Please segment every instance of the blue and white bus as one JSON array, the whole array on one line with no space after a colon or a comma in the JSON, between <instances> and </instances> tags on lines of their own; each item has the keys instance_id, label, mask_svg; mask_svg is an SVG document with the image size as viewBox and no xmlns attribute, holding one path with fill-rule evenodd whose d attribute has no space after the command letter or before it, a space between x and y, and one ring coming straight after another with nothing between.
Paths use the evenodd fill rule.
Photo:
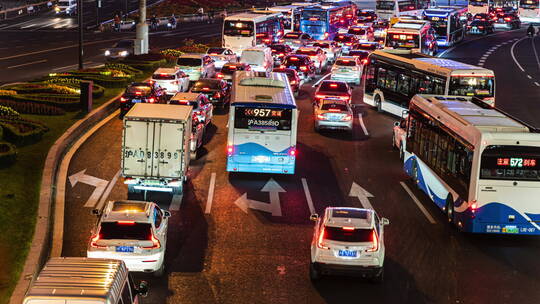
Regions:
<instances>
[{"instance_id":1,"label":"blue and white bus","mask_svg":"<svg viewBox=\"0 0 540 304\"><path fill-rule=\"evenodd\" d=\"M465 34L467 7L438 6L424 10L423 14L423 18L431 22L431 27L434 29L435 33L436 42L438 46L449 47L462 41Z\"/></svg>"},{"instance_id":2,"label":"blue and white bus","mask_svg":"<svg viewBox=\"0 0 540 304\"><path fill-rule=\"evenodd\" d=\"M332 39L338 32L342 28L348 28L354 21L356 14L356 6L353 2L345 1L343 2L337 2L331 5L319 5L303 8L301 13L300 24L300 31L308 34L316 40L323 40Z\"/></svg>"},{"instance_id":3,"label":"blue and white bus","mask_svg":"<svg viewBox=\"0 0 540 304\"><path fill-rule=\"evenodd\" d=\"M470 97L427 95L415 95L411 101L407 119L407 129L403 139L404 169L417 185L446 215L450 223L454 223L460 231L475 233L520 234L540 235L540 134L534 129L500 111L490 107Z\"/></svg>"},{"instance_id":4,"label":"blue and white bus","mask_svg":"<svg viewBox=\"0 0 540 304\"><path fill-rule=\"evenodd\" d=\"M237 71L233 77L233 87L231 93L231 103L228 128L227 157L227 172L245 172L294 174L297 153L296 147L298 112L294 97L286 75L282 73L262 73L250 71Z\"/></svg>"}]
</instances>

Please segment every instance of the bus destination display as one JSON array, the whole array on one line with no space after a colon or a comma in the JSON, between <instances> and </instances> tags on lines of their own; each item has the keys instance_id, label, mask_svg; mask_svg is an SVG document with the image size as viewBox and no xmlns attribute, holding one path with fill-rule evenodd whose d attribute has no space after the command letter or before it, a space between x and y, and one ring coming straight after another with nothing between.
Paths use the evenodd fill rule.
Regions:
<instances>
[{"instance_id":1,"label":"bus destination display","mask_svg":"<svg viewBox=\"0 0 540 304\"><path fill-rule=\"evenodd\" d=\"M239 107L235 109L235 128L243 129L264 130L291 130L292 109L254 108Z\"/></svg>"}]
</instances>

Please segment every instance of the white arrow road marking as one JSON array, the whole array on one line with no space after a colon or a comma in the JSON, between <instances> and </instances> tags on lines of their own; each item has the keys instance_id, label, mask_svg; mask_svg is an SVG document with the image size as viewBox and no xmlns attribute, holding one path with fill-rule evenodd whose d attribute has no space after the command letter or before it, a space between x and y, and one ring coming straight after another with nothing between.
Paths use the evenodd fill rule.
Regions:
<instances>
[{"instance_id":1,"label":"white arrow road marking","mask_svg":"<svg viewBox=\"0 0 540 304\"><path fill-rule=\"evenodd\" d=\"M306 198L310 212L310 214L315 214L316 212L308 186L306 178L302 178L302 183L304 190Z\"/></svg>"},{"instance_id":2,"label":"white arrow road marking","mask_svg":"<svg viewBox=\"0 0 540 304\"><path fill-rule=\"evenodd\" d=\"M363 117L362 113L359 113L358 115L360 124L363 131L366 136L370 136L369 135L368 131L365 125L362 117Z\"/></svg>"},{"instance_id":3,"label":"white arrow road marking","mask_svg":"<svg viewBox=\"0 0 540 304\"><path fill-rule=\"evenodd\" d=\"M102 210L105 202L105 201L108 197L112 189L115 185L121 173L121 170L117 170L119 171L116 173L108 184L106 189L105 190L98 203L95 207L95 209Z\"/></svg>"},{"instance_id":4,"label":"white arrow road marking","mask_svg":"<svg viewBox=\"0 0 540 304\"><path fill-rule=\"evenodd\" d=\"M183 197L183 195L181 194L174 194L172 198L169 210L172 211L177 211L181 208L180 207Z\"/></svg>"},{"instance_id":5,"label":"white arrow road marking","mask_svg":"<svg viewBox=\"0 0 540 304\"><path fill-rule=\"evenodd\" d=\"M213 200L215 184L216 177L216 173L214 171L211 175L210 183L209 188L208 196L207 198L207 202L205 210L205 214L210 214Z\"/></svg>"},{"instance_id":6,"label":"white arrow road marking","mask_svg":"<svg viewBox=\"0 0 540 304\"><path fill-rule=\"evenodd\" d=\"M69 176L69 180L72 188L79 182L90 185L96 187L83 207L91 207L91 208L95 207L103 192L107 186L108 182L109 181L85 174L86 170L86 169Z\"/></svg>"},{"instance_id":7,"label":"white arrow road marking","mask_svg":"<svg viewBox=\"0 0 540 304\"><path fill-rule=\"evenodd\" d=\"M275 180L271 178L265 185L261 190L261 192L269 192L270 200L270 204L254 200L247 199L247 193L245 193L234 202L244 213L247 213L248 209L253 209L270 213L274 216L282 216L279 194L281 192L286 192Z\"/></svg>"},{"instance_id":8,"label":"white arrow road marking","mask_svg":"<svg viewBox=\"0 0 540 304\"><path fill-rule=\"evenodd\" d=\"M354 182L353 181L351 188L349 195L349 196L358 198L363 208L367 209L371 209L374 210L374 209L370 203L368 198L373 198L374 196L363 188Z\"/></svg>"},{"instance_id":9,"label":"white arrow road marking","mask_svg":"<svg viewBox=\"0 0 540 304\"><path fill-rule=\"evenodd\" d=\"M420 202L410 189L404 182L400 182L401 185L404 189L409 195L415 203L420 210L425 216L431 224L436 224L436 221Z\"/></svg>"}]
</instances>

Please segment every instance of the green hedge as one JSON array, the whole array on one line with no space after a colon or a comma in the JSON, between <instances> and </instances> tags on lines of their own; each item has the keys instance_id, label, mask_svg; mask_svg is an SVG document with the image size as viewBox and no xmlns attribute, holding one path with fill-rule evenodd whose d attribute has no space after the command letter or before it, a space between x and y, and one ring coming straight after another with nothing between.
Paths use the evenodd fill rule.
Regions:
<instances>
[{"instance_id":1,"label":"green hedge","mask_svg":"<svg viewBox=\"0 0 540 304\"><path fill-rule=\"evenodd\" d=\"M3 138L8 141L14 144L19 146L31 144L36 142L41 139L43 134L49 130L45 125L39 123L21 119L17 120L4 119L0 119L0 125L3 129Z\"/></svg>"},{"instance_id":2,"label":"green hedge","mask_svg":"<svg viewBox=\"0 0 540 304\"><path fill-rule=\"evenodd\" d=\"M81 79L71 78L54 77L43 81L46 83L60 84L63 85L68 86L73 88L80 89L80 85ZM103 96L105 89L104 87L96 83L93 83L93 97L95 98L99 98Z\"/></svg>"},{"instance_id":3,"label":"green hedge","mask_svg":"<svg viewBox=\"0 0 540 304\"><path fill-rule=\"evenodd\" d=\"M41 94L39 93L48 94L76 95L80 94L79 88L58 84L50 83L41 83L20 83L9 85L3 86L3 88L9 90L13 90L17 92L17 94Z\"/></svg>"},{"instance_id":4,"label":"green hedge","mask_svg":"<svg viewBox=\"0 0 540 304\"><path fill-rule=\"evenodd\" d=\"M119 63L114 63L110 62L105 64L105 68L107 68L119 70L129 73L133 75L141 74L143 72L142 71L131 66L127 64Z\"/></svg>"},{"instance_id":5,"label":"green hedge","mask_svg":"<svg viewBox=\"0 0 540 304\"><path fill-rule=\"evenodd\" d=\"M79 103L80 99L79 96L62 95L52 94L20 94L9 97L10 99L18 102L30 102L52 106L59 107L67 111L74 111L79 109Z\"/></svg>"},{"instance_id":6,"label":"green hedge","mask_svg":"<svg viewBox=\"0 0 540 304\"><path fill-rule=\"evenodd\" d=\"M0 167L2 168L7 167L13 164L16 160L17 155L17 151L16 147L12 144L7 142L1 142L0 140Z\"/></svg>"},{"instance_id":7,"label":"green hedge","mask_svg":"<svg viewBox=\"0 0 540 304\"><path fill-rule=\"evenodd\" d=\"M166 59L162 59L155 61L129 61L126 59L125 63L139 70L148 72L153 71L159 67L167 63Z\"/></svg>"},{"instance_id":8,"label":"green hedge","mask_svg":"<svg viewBox=\"0 0 540 304\"><path fill-rule=\"evenodd\" d=\"M32 102L8 100L0 100L0 106L4 106L9 107L20 113L25 114L45 115L52 116L57 115L61 115L65 114L65 110L59 107L40 103Z\"/></svg>"}]
</instances>

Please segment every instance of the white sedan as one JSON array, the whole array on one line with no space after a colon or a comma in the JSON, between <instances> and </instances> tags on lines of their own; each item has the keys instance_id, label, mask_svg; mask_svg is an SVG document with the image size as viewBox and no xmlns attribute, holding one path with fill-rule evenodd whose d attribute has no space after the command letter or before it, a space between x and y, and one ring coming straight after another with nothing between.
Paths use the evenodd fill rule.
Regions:
<instances>
[{"instance_id":1,"label":"white sedan","mask_svg":"<svg viewBox=\"0 0 540 304\"><path fill-rule=\"evenodd\" d=\"M320 47L326 54L328 62L332 62L333 63L336 59L342 55L342 47L336 42L329 40L317 40L312 43L311 42L311 46L316 47Z\"/></svg>"},{"instance_id":2,"label":"white sedan","mask_svg":"<svg viewBox=\"0 0 540 304\"><path fill-rule=\"evenodd\" d=\"M217 47L210 47L212 48L208 48L207 53L214 61L215 67L216 69L220 69L224 66L223 65L229 62L237 62L237 55L231 50L227 48Z\"/></svg>"},{"instance_id":3,"label":"white sedan","mask_svg":"<svg viewBox=\"0 0 540 304\"><path fill-rule=\"evenodd\" d=\"M349 83L353 83L359 85L361 80L362 72L362 64L357 57L349 56L343 56L338 58L332 67L330 79L334 80L343 81Z\"/></svg>"}]
</instances>

